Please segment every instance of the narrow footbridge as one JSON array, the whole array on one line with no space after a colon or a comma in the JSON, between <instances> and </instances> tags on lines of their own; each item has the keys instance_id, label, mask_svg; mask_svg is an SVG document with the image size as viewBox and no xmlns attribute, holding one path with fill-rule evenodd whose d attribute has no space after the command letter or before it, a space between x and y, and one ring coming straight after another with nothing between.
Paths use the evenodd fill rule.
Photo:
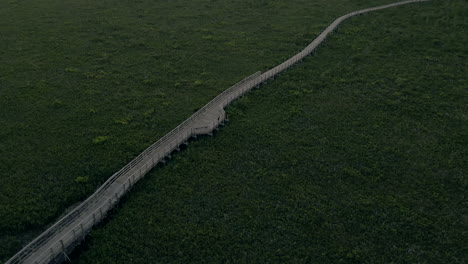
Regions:
<instances>
[{"instance_id":1,"label":"narrow footbridge","mask_svg":"<svg viewBox=\"0 0 468 264\"><path fill-rule=\"evenodd\" d=\"M224 108L239 97L272 78L285 71L312 53L339 24L347 18L369 12L410 3L421 2L429 0L409 0L353 12L338 18L323 31L313 42L300 52L279 65L263 73L258 72L248 77L221 93L202 108L163 137L153 144L120 170L113 175L88 198L73 210L50 227L11 258L5 264L22 263L34 264L51 263L58 263L68 260L67 253L71 252L76 245L81 242L90 231L97 224L105 217L107 212L129 191L132 186L157 164L162 161L182 144L187 143L188 139L198 135L209 134L226 120Z\"/></svg>"}]
</instances>

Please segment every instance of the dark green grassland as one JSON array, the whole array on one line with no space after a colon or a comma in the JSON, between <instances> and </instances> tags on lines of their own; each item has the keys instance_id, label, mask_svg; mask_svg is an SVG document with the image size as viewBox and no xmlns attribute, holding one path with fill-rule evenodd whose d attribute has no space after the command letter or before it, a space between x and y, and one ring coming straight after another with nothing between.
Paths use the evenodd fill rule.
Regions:
<instances>
[{"instance_id":1,"label":"dark green grassland","mask_svg":"<svg viewBox=\"0 0 468 264\"><path fill-rule=\"evenodd\" d=\"M5 0L0 3L0 262L21 248L22 243L26 242L62 213L67 208L92 193L101 183L144 149L182 121L220 92L248 75L275 65L307 44L336 16L371 5L391 2L393 0L313 0L264 1L254 0L183 0Z\"/></svg>"},{"instance_id":2,"label":"dark green grassland","mask_svg":"<svg viewBox=\"0 0 468 264\"><path fill-rule=\"evenodd\" d=\"M435 1L430 3L406 6L354 18L344 24L315 55L274 81L251 93L227 109L231 122L214 137L196 141L166 166L156 169L137 186L108 224L94 232L78 263L346 263L467 263L467 257L467 131L467 22L468 4L464 1Z\"/></svg>"},{"instance_id":3,"label":"dark green grassland","mask_svg":"<svg viewBox=\"0 0 468 264\"><path fill-rule=\"evenodd\" d=\"M231 123L214 137L195 142L166 166L155 170L137 186L108 224L93 233L78 263L219 262L426 263L466 263L467 193L467 112L467 2L455 0L411 5L355 18L349 21L319 49L317 54L276 80L243 98L228 109ZM0 3L0 245L0 262L10 256L67 207L90 194L98 185L133 157L221 91L251 73L271 67L301 49L336 17L353 10L393 1L309 1L207 1L91 1L25 0Z\"/></svg>"}]
</instances>

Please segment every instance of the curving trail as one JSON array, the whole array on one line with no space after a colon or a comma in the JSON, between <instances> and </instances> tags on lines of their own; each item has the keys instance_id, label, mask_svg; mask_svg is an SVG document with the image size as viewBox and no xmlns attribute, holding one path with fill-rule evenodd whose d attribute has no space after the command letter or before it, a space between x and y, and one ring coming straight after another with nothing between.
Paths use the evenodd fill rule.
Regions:
<instances>
[{"instance_id":1,"label":"curving trail","mask_svg":"<svg viewBox=\"0 0 468 264\"><path fill-rule=\"evenodd\" d=\"M68 259L67 253L73 250L76 245L81 242L94 226L102 220L106 214L133 185L157 164L164 161L174 150L178 150L181 144L188 144L189 138L204 134L209 134L226 120L224 108L233 101L247 92L288 69L312 53L338 25L348 18L369 12L411 3L430 1L431 0L409 0L356 11L340 17L334 21L310 44L303 50L279 65L263 73L257 72L221 93L198 111L144 151L128 164L112 176L87 199L71 212L58 221L27 245L10 259L5 264L22 263L59 263Z\"/></svg>"}]
</instances>

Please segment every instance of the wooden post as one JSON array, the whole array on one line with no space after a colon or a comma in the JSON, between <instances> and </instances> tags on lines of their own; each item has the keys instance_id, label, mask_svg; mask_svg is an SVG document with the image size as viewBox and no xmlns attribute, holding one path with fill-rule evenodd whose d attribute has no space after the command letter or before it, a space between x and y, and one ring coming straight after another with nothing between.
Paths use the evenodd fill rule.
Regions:
<instances>
[{"instance_id":1,"label":"wooden post","mask_svg":"<svg viewBox=\"0 0 468 264\"><path fill-rule=\"evenodd\" d=\"M50 248L50 262L52 262L54 258L53 248L51 246Z\"/></svg>"},{"instance_id":2,"label":"wooden post","mask_svg":"<svg viewBox=\"0 0 468 264\"><path fill-rule=\"evenodd\" d=\"M66 253L64 245L63 240L60 240L61 245L62 247L62 251L66 259L70 262L71 262L71 261L67 254Z\"/></svg>"},{"instance_id":3,"label":"wooden post","mask_svg":"<svg viewBox=\"0 0 468 264\"><path fill-rule=\"evenodd\" d=\"M84 228L82 223L80 223L80 225L82 232L83 240L85 240L85 235Z\"/></svg>"},{"instance_id":4,"label":"wooden post","mask_svg":"<svg viewBox=\"0 0 468 264\"><path fill-rule=\"evenodd\" d=\"M62 251L66 252L65 251L65 249L64 244L62 238L60 241L62 247Z\"/></svg>"}]
</instances>

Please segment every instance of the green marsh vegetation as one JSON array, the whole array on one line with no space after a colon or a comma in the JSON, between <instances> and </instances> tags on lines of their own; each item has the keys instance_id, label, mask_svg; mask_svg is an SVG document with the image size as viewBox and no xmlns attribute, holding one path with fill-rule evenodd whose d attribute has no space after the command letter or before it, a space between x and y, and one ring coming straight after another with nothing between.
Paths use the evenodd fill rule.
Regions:
<instances>
[{"instance_id":1,"label":"green marsh vegetation","mask_svg":"<svg viewBox=\"0 0 468 264\"><path fill-rule=\"evenodd\" d=\"M362 16L348 22L314 57L270 84L244 98L228 111L232 121L216 138L199 141L140 184L107 226L93 233L90 248L78 262L145 262L149 259L165 262L261 260L340 262L438 261L463 259L462 251L465 207L462 194L466 189L466 168L461 160L466 154L466 86L465 3L461 1L435 1ZM0 262L10 256L69 206L84 198L120 167L218 93L249 74L275 65L305 46L335 17L353 10L393 1L220 1L64 1L38 0L0 2L0 59L0 150L2 171L0 189Z\"/></svg>"},{"instance_id":2,"label":"green marsh vegetation","mask_svg":"<svg viewBox=\"0 0 468 264\"><path fill-rule=\"evenodd\" d=\"M155 170L138 184L123 205L105 226L94 231L78 263L281 263L466 263L467 167L467 51L466 16L468 6L465 1L434 1L417 6L406 6L370 14L349 20L311 57L274 81L247 95L228 108L231 122L214 137L196 141L164 167Z\"/></svg>"},{"instance_id":3,"label":"green marsh vegetation","mask_svg":"<svg viewBox=\"0 0 468 264\"><path fill-rule=\"evenodd\" d=\"M324 0L261 1L241 0L228 1L194 0L189 1L109 0L96 1L82 0L7 0L0 2L0 223L0 262L6 260L68 208L88 196L104 181L146 147L170 130L221 91L252 73L275 65L306 45L335 17L353 10L393 1L389 0L336 1Z\"/></svg>"}]
</instances>

